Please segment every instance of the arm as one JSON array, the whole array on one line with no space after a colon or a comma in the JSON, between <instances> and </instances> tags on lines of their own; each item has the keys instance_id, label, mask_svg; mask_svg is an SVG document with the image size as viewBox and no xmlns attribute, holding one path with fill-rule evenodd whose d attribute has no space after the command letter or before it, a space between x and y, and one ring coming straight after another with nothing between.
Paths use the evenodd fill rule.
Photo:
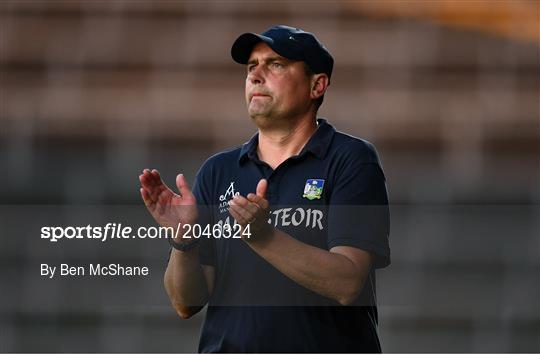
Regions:
<instances>
[{"instance_id":1,"label":"arm","mask_svg":"<svg viewBox=\"0 0 540 355\"><path fill-rule=\"evenodd\" d=\"M186 319L198 312L207 302L212 291L214 279L214 268L210 266L201 266L199 262L198 246L185 252L174 249L172 250L164 277L164 285L173 307L182 318ZM176 182L180 194L175 193L163 183L157 170L152 171L145 169L139 177L142 186L140 192L147 209L155 220L163 227L178 228L178 223L191 224L198 219L198 213L196 205L196 200L187 182L182 174L177 175ZM181 243L182 235L173 240L177 243Z\"/></svg>"},{"instance_id":2,"label":"arm","mask_svg":"<svg viewBox=\"0 0 540 355\"><path fill-rule=\"evenodd\" d=\"M164 277L164 285L170 300L173 307L181 318L186 319L192 316L202 309L207 302L212 292L215 272L213 266L199 265L198 246L194 249L184 252L173 249L169 261Z\"/></svg>"},{"instance_id":3,"label":"arm","mask_svg":"<svg viewBox=\"0 0 540 355\"><path fill-rule=\"evenodd\" d=\"M259 240L250 241L244 239L252 249L281 272L299 284L321 295L335 300L343 305L348 305L358 298L371 267L372 259L371 253L354 247L338 246L327 251L301 242L278 229L272 228L271 233Z\"/></svg>"},{"instance_id":4,"label":"arm","mask_svg":"<svg viewBox=\"0 0 540 355\"><path fill-rule=\"evenodd\" d=\"M257 194L250 194L245 198L237 195L230 203L230 213L243 228L249 223L253 236L244 240L252 249L281 272L299 284L321 295L335 300L343 305L351 304L359 295L372 266L373 257L371 253L354 247L340 246L335 247L328 251L301 242L286 233L275 228L269 227L267 223L268 202L264 197L267 185L266 180L262 180L257 187Z\"/></svg>"}]
</instances>

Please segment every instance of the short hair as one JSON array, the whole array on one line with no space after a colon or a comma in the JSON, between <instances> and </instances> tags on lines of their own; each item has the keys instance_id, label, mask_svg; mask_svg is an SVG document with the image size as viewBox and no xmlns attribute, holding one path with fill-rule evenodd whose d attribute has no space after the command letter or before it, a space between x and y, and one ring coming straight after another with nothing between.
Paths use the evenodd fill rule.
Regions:
<instances>
[{"instance_id":1,"label":"short hair","mask_svg":"<svg viewBox=\"0 0 540 355\"><path fill-rule=\"evenodd\" d=\"M304 63L304 67L305 73L308 77L310 77L315 74L306 62L302 62ZM316 100L316 109L318 110L319 108L322 104L324 100L324 93L321 97Z\"/></svg>"}]
</instances>

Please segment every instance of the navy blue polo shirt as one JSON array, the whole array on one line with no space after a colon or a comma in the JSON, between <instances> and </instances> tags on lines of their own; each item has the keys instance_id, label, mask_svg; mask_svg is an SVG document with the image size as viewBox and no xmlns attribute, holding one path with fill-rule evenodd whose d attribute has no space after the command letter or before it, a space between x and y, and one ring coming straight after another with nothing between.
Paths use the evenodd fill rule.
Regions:
<instances>
[{"instance_id":1,"label":"navy blue polo shirt","mask_svg":"<svg viewBox=\"0 0 540 355\"><path fill-rule=\"evenodd\" d=\"M325 119L318 119L318 128L299 154L286 160L274 170L259 159L257 154L258 134L240 147L214 155L205 162L197 174L193 190L202 213L199 224L232 224L233 220L228 211L228 201L236 194L246 195L255 191L260 178L268 181L267 198L271 206L268 223L304 243L326 250L336 246L353 246L375 254L375 261L359 297L352 305L342 306L335 301L315 293L291 280L262 258L240 239L224 238L202 238L199 248L201 264L215 266L216 278L201 334L199 352L380 352L377 328L375 269L390 265L388 200L384 174L375 148L369 142L337 131Z\"/></svg>"}]
</instances>

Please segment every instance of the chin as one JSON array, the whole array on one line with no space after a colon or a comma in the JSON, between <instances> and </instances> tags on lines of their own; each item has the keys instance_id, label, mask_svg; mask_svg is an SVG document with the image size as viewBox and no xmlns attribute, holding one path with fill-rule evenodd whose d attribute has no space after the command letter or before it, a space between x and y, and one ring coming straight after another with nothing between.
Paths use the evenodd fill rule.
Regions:
<instances>
[{"instance_id":1,"label":"chin","mask_svg":"<svg viewBox=\"0 0 540 355\"><path fill-rule=\"evenodd\" d=\"M251 119L254 120L265 119L265 118L270 116L271 114L270 110L260 109L249 109L248 107L248 113Z\"/></svg>"},{"instance_id":2,"label":"chin","mask_svg":"<svg viewBox=\"0 0 540 355\"><path fill-rule=\"evenodd\" d=\"M271 117L265 116L267 115L257 114L250 114L250 117L252 121L257 127L262 128L266 128L271 126L274 122Z\"/></svg>"}]
</instances>

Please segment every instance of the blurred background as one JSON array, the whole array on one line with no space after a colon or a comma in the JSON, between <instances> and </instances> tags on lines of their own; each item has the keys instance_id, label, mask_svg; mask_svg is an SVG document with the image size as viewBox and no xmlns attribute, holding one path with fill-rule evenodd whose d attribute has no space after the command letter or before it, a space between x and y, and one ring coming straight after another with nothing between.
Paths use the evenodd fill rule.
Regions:
<instances>
[{"instance_id":1,"label":"blurred background","mask_svg":"<svg viewBox=\"0 0 540 355\"><path fill-rule=\"evenodd\" d=\"M141 223L151 224L138 195L138 175L144 167L157 168L172 187L177 173L182 172L192 181L199 166L210 155L248 140L256 130L247 117L243 94L245 69L230 59L230 45L242 32L260 32L275 24L289 24L315 33L333 54L336 61L332 83L319 113L340 130L368 140L377 146L387 178L392 217L391 237L392 265L378 272L379 330L384 352L540 352L540 3L534 0L490 1L199 1L5 1L0 2L0 160L3 170L0 187L0 352L195 352L204 311L190 320L180 320L169 305L161 282L168 249L163 243L114 244L76 243L52 246L39 239L39 225L59 223L86 225L90 218L112 221L127 214ZM145 263L154 267L150 277L118 280L45 279L39 275L39 263L61 260Z\"/></svg>"}]
</instances>

